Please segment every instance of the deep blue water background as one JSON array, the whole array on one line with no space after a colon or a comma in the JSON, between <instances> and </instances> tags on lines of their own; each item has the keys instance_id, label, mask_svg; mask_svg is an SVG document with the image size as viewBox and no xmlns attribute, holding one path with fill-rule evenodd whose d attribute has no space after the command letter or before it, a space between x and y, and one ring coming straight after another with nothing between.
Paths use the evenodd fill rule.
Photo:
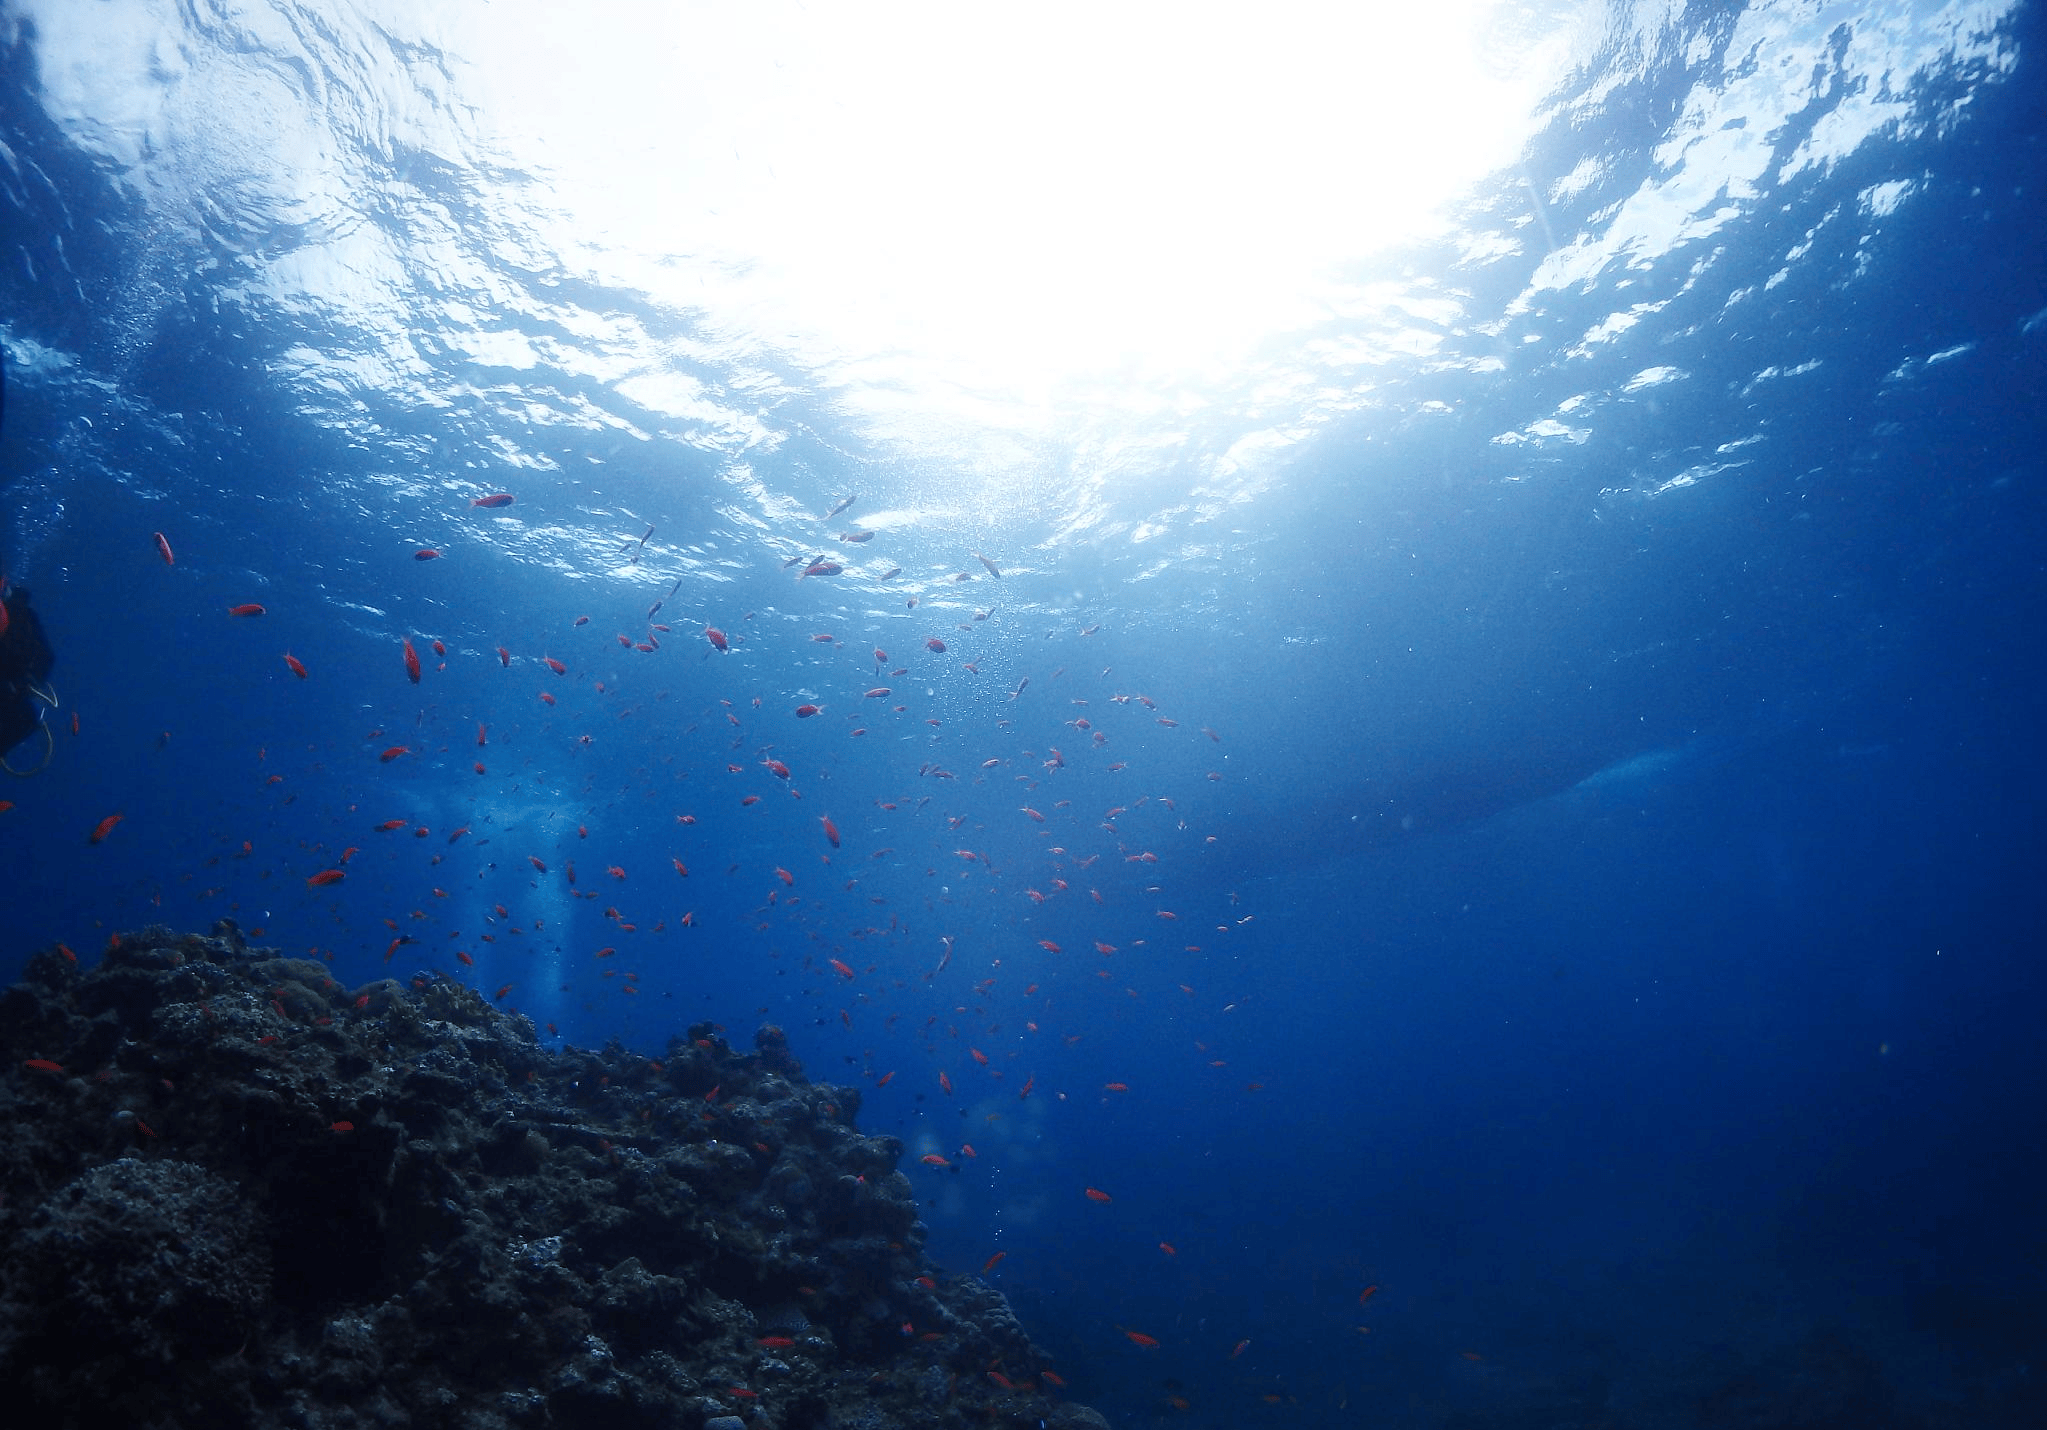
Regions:
<instances>
[{"instance_id":1,"label":"deep blue water background","mask_svg":"<svg viewBox=\"0 0 2047 1430\"><path fill-rule=\"evenodd\" d=\"M237 289L260 258L164 238L141 200L42 113L33 31L5 52L6 565L49 623L67 719L49 770L0 792L0 975L59 938L88 956L113 929L232 916L287 950L320 949L346 983L431 969L476 981L575 1041L655 1049L695 1018L784 1024L813 1076L866 1085L862 1124L956 1159L958 1171L915 1169L939 1261L992 1272L1080 1397L1124 1424L1737 1424L1744 1394L1842 1425L1945 1406L1965 1424L2031 1423L2043 1400L2042 1037L2043 424L2047 342L2037 10L2008 18L2010 73L1926 79L1974 97L1957 123L1888 133L1760 198L1708 245L1555 289L1511 313L1537 259L1456 272L1446 245L1402 260L1494 318L1496 367L1400 369L1379 399L1321 421L1255 503L1163 550L982 512L890 528L868 549L838 546L821 515L928 506L930 475L897 465L798 370L763 412L784 439L749 460L774 499L749 516L716 452L597 427L508 430L481 387L530 385L540 403L641 416L592 378L449 367L449 412L363 381L323 405L298 380L297 346L347 352L365 332ZM1696 69L1673 40L1585 126L1559 120L1531 148L1528 173L1552 179L1597 149L1609 177L1549 210L1561 244L1640 180ZM796 580L785 559L816 554L905 566L903 578ZM621 292L559 294L560 299L679 334L691 321ZM1171 511L1188 489L1168 468L1116 495L1132 515ZM1569 351L1610 312L1656 300L1653 319L1577 357ZM1561 409L1583 416L1581 442L1495 441ZM1650 489L1752 434L1766 439L1683 490ZM1856 194L1901 176L1915 187L1889 214L1856 213ZM621 647L677 578L654 653ZM1472 224L1523 201L1518 176L1473 200ZM398 661L408 636L428 666L416 689ZM495 440L556 467L491 463ZM345 884L308 889L352 845ZM710 654L706 623L746 639Z\"/></svg>"}]
</instances>

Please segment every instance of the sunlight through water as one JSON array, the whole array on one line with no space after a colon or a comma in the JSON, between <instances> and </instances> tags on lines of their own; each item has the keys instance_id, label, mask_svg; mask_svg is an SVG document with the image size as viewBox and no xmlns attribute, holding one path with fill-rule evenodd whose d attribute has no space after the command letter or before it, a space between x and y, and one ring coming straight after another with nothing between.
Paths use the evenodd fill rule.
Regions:
<instances>
[{"instance_id":1,"label":"sunlight through water","mask_svg":"<svg viewBox=\"0 0 2047 1430\"><path fill-rule=\"evenodd\" d=\"M1491 0L1454 0L1425 8L1288 3L1251 10L1173 5L969 7L930 3L857 10L777 4L742 7L651 6L596 21L541 3L463 12L476 26L448 42L474 66L461 73L509 152L548 175L559 205L557 243L597 273L782 345L881 420L903 410L959 423L1024 421L1064 400L1156 403L1158 389L1225 382L1268 338L1325 315L1331 273L1440 224L1443 203L1518 156L1540 96L1559 79L1577 16L1563 8L1537 22L1517 6L1511 35Z\"/></svg>"}]
</instances>

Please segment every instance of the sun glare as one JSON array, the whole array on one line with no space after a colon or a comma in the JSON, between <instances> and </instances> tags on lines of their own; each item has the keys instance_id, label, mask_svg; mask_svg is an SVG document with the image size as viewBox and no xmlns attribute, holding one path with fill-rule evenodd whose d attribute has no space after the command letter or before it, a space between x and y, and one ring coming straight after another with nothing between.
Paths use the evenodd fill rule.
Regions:
<instances>
[{"instance_id":1,"label":"sun glare","mask_svg":"<svg viewBox=\"0 0 2047 1430\"><path fill-rule=\"evenodd\" d=\"M565 223L561 241L596 273L758 334L835 381L1027 405L1111 374L1195 384L1238 367L1253 344L1312 316L1331 271L1428 229L1446 200L1518 156L1536 99L1557 74L1565 25L1558 16L1530 49L1526 8L1463 0L1407 5L1044 4L1008 8L935 3L863 7L783 4L575 7L523 0L492 6L490 29L450 37L491 127L519 159L548 176ZM1490 37L1508 9L1522 28L1515 62Z\"/></svg>"}]
</instances>

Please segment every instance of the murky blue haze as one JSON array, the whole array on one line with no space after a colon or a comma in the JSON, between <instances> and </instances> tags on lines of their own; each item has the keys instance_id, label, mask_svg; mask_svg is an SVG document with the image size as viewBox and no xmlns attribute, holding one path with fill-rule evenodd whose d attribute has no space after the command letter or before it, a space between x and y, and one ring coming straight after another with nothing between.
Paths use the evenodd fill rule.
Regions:
<instances>
[{"instance_id":1,"label":"murky blue haze","mask_svg":"<svg viewBox=\"0 0 2047 1430\"><path fill-rule=\"evenodd\" d=\"M452 58L281 2L268 25L212 7L100 6L155 33L98 59L133 110L88 113L49 5L0 6L5 574L33 594L59 658L48 768L0 789L0 974L59 939L88 957L117 929L230 918L354 981L434 971L476 983L570 1042L655 1050L692 1020L783 1024L812 1075L865 1088L861 1123L956 1164L915 1170L939 1260L990 1272L1081 1397L1122 1425L2027 1425L2045 1414L2042 1218L2043 424L2047 323L2039 10L1986 4L1613 11L1551 101L1520 165L1467 196L1450 231L1346 272L1326 310L1160 401L1048 403L1043 427L956 418L908 441L878 416L905 380L883 360L805 361L703 309L613 281L548 242L546 176L504 167L464 130ZM181 130L162 116L246 72L269 99Z\"/></svg>"}]
</instances>

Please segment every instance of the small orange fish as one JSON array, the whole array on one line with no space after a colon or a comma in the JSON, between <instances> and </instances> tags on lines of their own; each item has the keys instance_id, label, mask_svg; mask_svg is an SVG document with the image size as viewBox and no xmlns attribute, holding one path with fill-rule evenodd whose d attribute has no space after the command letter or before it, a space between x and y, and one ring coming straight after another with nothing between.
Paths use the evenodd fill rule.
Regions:
<instances>
[{"instance_id":1,"label":"small orange fish","mask_svg":"<svg viewBox=\"0 0 2047 1430\"><path fill-rule=\"evenodd\" d=\"M997 1251L984 1263L980 1274L985 1275L1007 1256L1005 1251Z\"/></svg>"},{"instance_id":2,"label":"small orange fish","mask_svg":"<svg viewBox=\"0 0 2047 1430\"><path fill-rule=\"evenodd\" d=\"M1111 1082L1104 1084L1104 1089L1113 1092L1126 1092L1130 1089L1127 1084L1119 1082Z\"/></svg>"},{"instance_id":3,"label":"small orange fish","mask_svg":"<svg viewBox=\"0 0 2047 1430\"><path fill-rule=\"evenodd\" d=\"M821 816L820 821L824 832L830 844L834 848L840 847L841 842L838 828L829 816Z\"/></svg>"},{"instance_id":4,"label":"small orange fish","mask_svg":"<svg viewBox=\"0 0 2047 1430\"><path fill-rule=\"evenodd\" d=\"M1158 1244L1160 1250L1165 1254L1172 1256L1177 1256L1177 1249L1172 1243L1162 1241Z\"/></svg>"},{"instance_id":5,"label":"small orange fish","mask_svg":"<svg viewBox=\"0 0 2047 1430\"><path fill-rule=\"evenodd\" d=\"M431 548L419 548L414 553L414 560L422 562L437 559L443 554L438 550Z\"/></svg>"},{"instance_id":6,"label":"small orange fish","mask_svg":"<svg viewBox=\"0 0 2047 1430\"><path fill-rule=\"evenodd\" d=\"M787 886L793 886L795 881L792 873L784 868L777 866L773 872Z\"/></svg>"},{"instance_id":7,"label":"small orange fish","mask_svg":"<svg viewBox=\"0 0 2047 1430\"><path fill-rule=\"evenodd\" d=\"M477 498L472 500L471 506L475 508L497 509L512 505L515 499L513 495L506 493L497 493Z\"/></svg>"},{"instance_id":8,"label":"small orange fish","mask_svg":"<svg viewBox=\"0 0 2047 1430\"><path fill-rule=\"evenodd\" d=\"M503 667L508 668L511 658L509 650L505 647L501 646L496 649L499 656Z\"/></svg>"},{"instance_id":9,"label":"small orange fish","mask_svg":"<svg viewBox=\"0 0 2047 1430\"><path fill-rule=\"evenodd\" d=\"M331 868L316 873L306 879L306 883L309 888L328 886L342 881L346 876L345 871L339 868Z\"/></svg>"},{"instance_id":10,"label":"small orange fish","mask_svg":"<svg viewBox=\"0 0 2047 1430\"><path fill-rule=\"evenodd\" d=\"M1358 1304L1362 1305L1368 1302L1371 1297L1379 1290L1378 1284L1372 1284L1364 1289L1360 1294L1358 1300Z\"/></svg>"},{"instance_id":11,"label":"small orange fish","mask_svg":"<svg viewBox=\"0 0 2047 1430\"><path fill-rule=\"evenodd\" d=\"M330 1124L330 1130L336 1133L349 1133L355 1130L353 1122L345 1120L337 1120Z\"/></svg>"},{"instance_id":12,"label":"small orange fish","mask_svg":"<svg viewBox=\"0 0 2047 1430\"><path fill-rule=\"evenodd\" d=\"M939 637L930 637L925 643L926 648L936 653L944 653L947 649L945 642Z\"/></svg>"},{"instance_id":13,"label":"small orange fish","mask_svg":"<svg viewBox=\"0 0 2047 1430\"><path fill-rule=\"evenodd\" d=\"M235 617L257 617L266 614L265 606L255 603L246 603L233 606L228 609L228 614Z\"/></svg>"},{"instance_id":14,"label":"small orange fish","mask_svg":"<svg viewBox=\"0 0 2047 1430\"><path fill-rule=\"evenodd\" d=\"M951 1166L949 1160L938 1154L926 1154L920 1160L925 1165L940 1167Z\"/></svg>"},{"instance_id":15,"label":"small orange fish","mask_svg":"<svg viewBox=\"0 0 2047 1430\"><path fill-rule=\"evenodd\" d=\"M989 1061L988 1057L978 1049L970 1047L969 1053L977 1063L984 1066L988 1065Z\"/></svg>"},{"instance_id":16,"label":"small orange fish","mask_svg":"<svg viewBox=\"0 0 2047 1430\"><path fill-rule=\"evenodd\" d=\"M829 963L833 970L841 976L847 979L855 978L855 971L848 965L840 959L832 958Z\"/></svg>"},{"instance_id":17,"label":"small orange fish","mask_svg":"<svg viewBox=\"0 0 2047 1430\"><path fill-rule=\"evenodd\" d=\"M124 813L116 813L108 816L99 822L88 836L89 844L96 845L103 841L112 831L116 825L124 819Z\"/></svg>"},{"instance_id":18,"label":"small orange fish","mask_svg":"<svg viewBox=\"0 0 2047 1430\"><path fill-rule=\"evenodd\" d=\"M152 536L157 549L163 561L167 566L174 565L175 559L170 545L164 534L156 531Z\"/></svg>"},{"instance_id":19,"label":"small orange fish","mask_svg":"<svg viewBox=\"0 0 2047 1430\"><path fill-rule=\"evenodd\" d=\"M1100 1203L1110 1203L1113 1199L1109 1194L1091 1186L1084 1189L1086 1197L1090 1200Z\"/></svg>"},{"instance_id":20,"label":"small orange fish","mask_svg":"<svg viewBox=\"0 0 2047 1430\"><path fill-rule=\"evenodd\" d=\"M404 664L409 681L415 685L421 682L421 665L416 650L407 637L402 644Z\"/></svg>"},{"instance_id":21,"label":"small orange fish","mask_svg":"<svg viewBox=\"0 0 2047 1430\"><path fill-rule=\"evenodd\" d=\"M545 656L542 661L557 675L566 674L565 664L550 656Z\"/></svg>"},{"instance_id":22,"label":"small orange fish","mask_svg":"<svg viewBox=\"0 0 2047 1430\"><path fill-rule=\"evenodd\" d=\"M821 713L822 706L807 703L797 706L794 712L798 718L809 718Z\"/></svg>"},{"instance_id":23,"label":"small orange fish","mask_svg":"<svg viewBox=\"0 0 2047 1430\"><path fill-rule=\"evenodd\" d=\"M293 674L298 678L303 680L308 678L308 671L304 664L288 651L282 657Z\"/></svg>"},{"instance_id":24,"label":"small orange fish","mask_svg":"<svg viewBox=\"0 0 2047 1430\"><path fill-rule=\"evenodd\" d=\"M408 747L400 745L386 748L379 755L380 762L388 763L409 752Z\"/></svg>"},{"instance_id":25,"label":"small orange fish","mask_svg":"<svg viewBox=\"0 0 2047 1430\"><path fill-rule=\"evenodd\" d=\"M953 1085L947 1073L941 1070L938 1075L938 1080L942 1089L947 1095L951 1095L953 1091Z\"/></svg>"},{"instance_id":26,"label":"small orange fish","mask_svg":"<svg viewBox=\"0 0 2047 1430\"><path fill-rule=\"evenodd\" d=\"M32 1058L24 1060L23 1066L28 1069L40 1072L61 1073L65 1070L61 1065L54 1061L42 1058Z\"/></svg>"},{"instance_id":27,"label":"small orange fish","mask_svg":"<svg viewBox=\"0 0 2047 1430\"><path fill-rule=\"evenodd\" d=\"M1158 1348L1160 1343L1155 1337L1139 1332L1124 1329L1123 1333L1132 1343L1145 1348Z\"/></svg>"},{"instance_id":28,"label":"small orange fish","mask_svg":"<svg viewBox=\"0 0 2047 1430\"><path fill-rule=\"evenodd\" d=\"M707 640L720 653L729 651L729 642L727 636L717 628L707 626L704 633Z\"/></svg>"},{"instance_id":29,"label":"small orange fish","mask_svg":"<svg viewBox=\"0 0 2047 1430\"><path fill-rule=\"evenodd\" d=\"M1251 1343L1250 1338L1245 1338L1236 1343L1229 1355L1229 1359L1233 1360L1239 1357L1248 1347Z\"/></svg>"}]
</instances>

